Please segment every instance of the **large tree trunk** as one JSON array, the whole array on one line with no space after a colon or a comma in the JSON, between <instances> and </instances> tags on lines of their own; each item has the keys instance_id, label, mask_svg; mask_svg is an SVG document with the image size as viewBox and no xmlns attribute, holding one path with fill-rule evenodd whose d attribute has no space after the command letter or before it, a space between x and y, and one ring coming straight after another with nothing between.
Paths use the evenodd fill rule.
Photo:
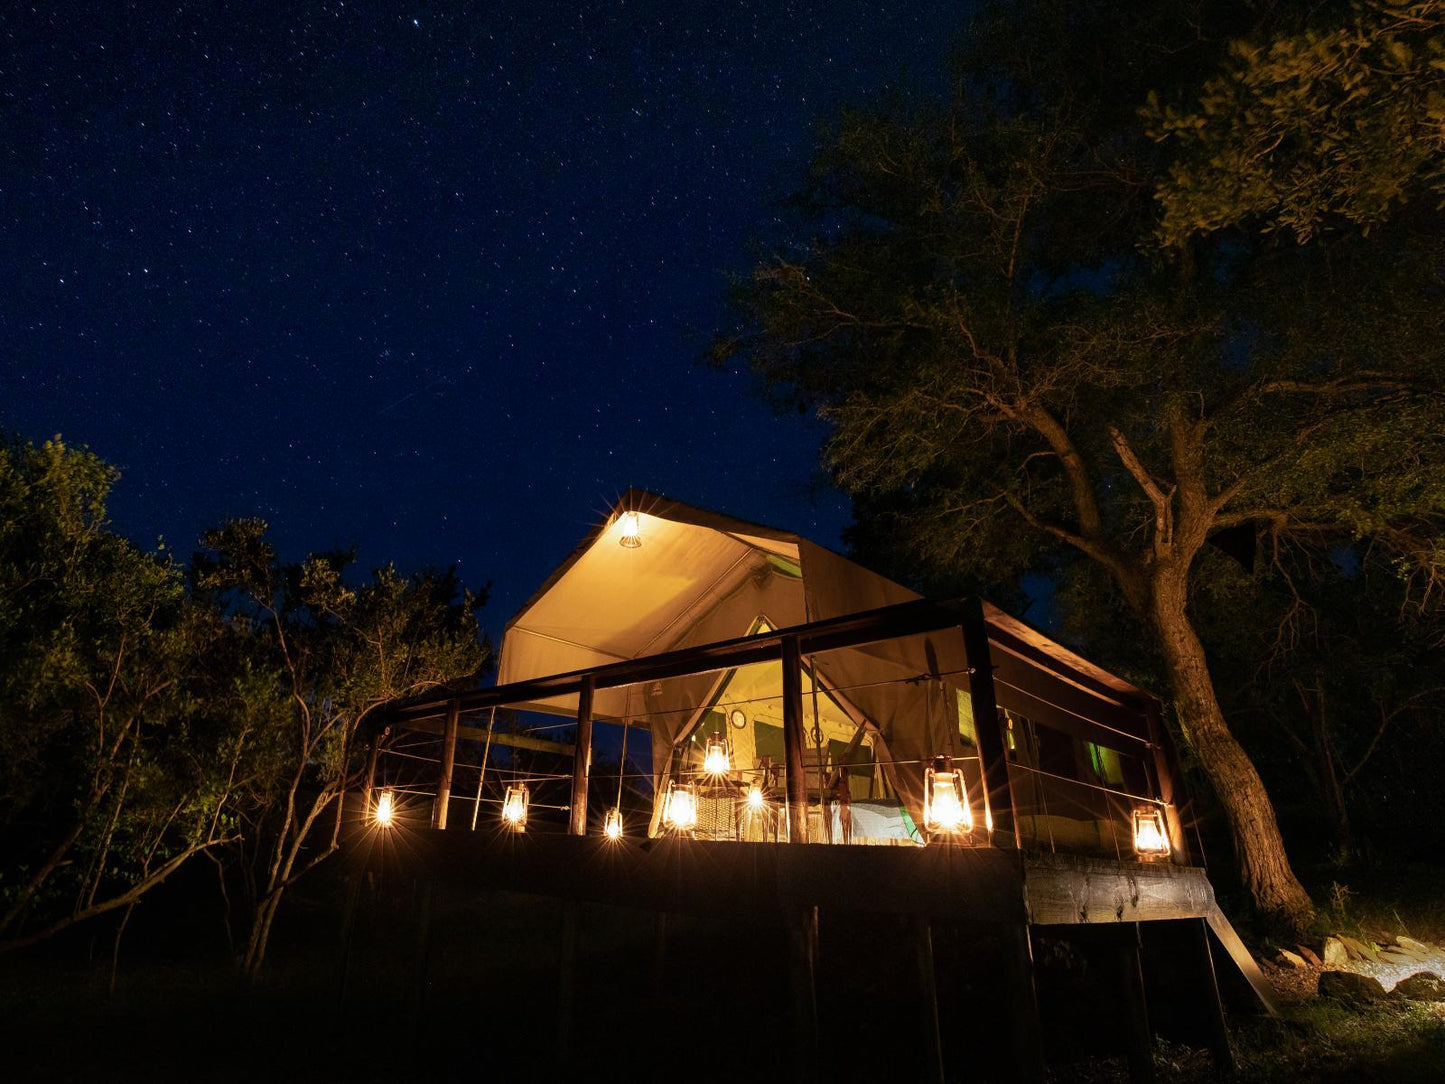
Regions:
<instances>
[{"instance_id":1,"label":"large tree trunk","mask_svg":"<svg viewBox=\"0 0 1445 1084\"><path fill-rule=\"evenodd\" d=\"M1270 800L1255 766L1229 729L1217 699L1202 645L1185 611L1186 592L1181 577L1165 576L1155 581L1150 617L1159 641L1171 685L1176 712L1187 741L1216 792L1227 817L1243 882L1260 909L1297 927L1306 922L1314 910L1311 900L1291 868Z\"/></svg>"}]
</instances>

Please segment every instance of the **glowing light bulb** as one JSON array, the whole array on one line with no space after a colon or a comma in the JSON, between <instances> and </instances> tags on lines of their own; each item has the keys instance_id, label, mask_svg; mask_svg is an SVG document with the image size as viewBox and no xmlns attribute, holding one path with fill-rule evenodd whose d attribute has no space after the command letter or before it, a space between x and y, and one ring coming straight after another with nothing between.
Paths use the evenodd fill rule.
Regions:
<instances>
[{"instance_id":1,"label":"glowing light bulb","mask_svg":"<svg viewBox=\"0 0 1445 1084\"><path fill-rule=\"evenodd\" d=\"M696 795L693 787L689 784L670 783L664 806L664 822L671 828L678 832L694 830L697 823L697 812Z\"/></svg>"},{"instance_id":2,"label":"glowing light bulb","mask_svg":"<svg viewBox=\"0 0 1445 1084\"><path fill-rule=\"evenodd\" d=\"M604 821L604 833L608 839L615 840L620 839L623 834L623 824L620 808L614 807L607 811Z\"/></svg>"},{"instance_id":3,"label":"glowing light bulb","mask_svg":"<svg viewBox=\"0 0 1445 1084\"><path fill-rule=\"evenodd\" d=\"M637 511L625 511L619 516L620 536L619 543L622 547L632 549L638 548L642 545L640 515Z\"/></svg>"},{"instance_id":4,"label":"glowing light bulb","mask_svg":"<svg viewBox=\"0 0 1445 1084\"><path fill-rule=\"evenodd\" d=\"M378 796L373 815L376 825L382 828L390 828L393 822L395 810L393 793L389 790L382 790Z\"/></svg>"},{"instance_id":5,"label":"glowing light bulb","mask_svg":"<svg viewBox=\"0 0 1445 1084\"><path fill-rule=\"evenodd\" d=\"M720 735L714 735L707 740L704 757L703 768L706 773L713 776L725 774L730 770L730 758L726 742Z\"/></svg>"},{"instance_id":6,"label":"glowing light bulb","mask_svg":"<svg viewBox=\"0 0 1445 1084\"><path fill-rule=\"evenodd\" d=\"M528 812L529 794L526 784L508 787L505 793L501 814L504 821L516 830L521 831L525 830Z\"/></svg>"},{"instance_id":7,"label":"glowing light bulb","mask_svg":"<svg viewBox=\"0 0 1445 1084\"><path fill-rule=\"evenodd\" d=\"M939 756L925 774L924 805L924 826L928 831L952 833L971 832L974 826L973 816L967 800L960 774L953 769L951 758Z\"/></svg>"},{"instance_id":8,"label":"glowing light bulb","mask_svg":"<svg viewBox=\"0 0 1445 1084\"><path fill-rule=\"evenodd\" d=\"M1171 848L1164 826L1162 813L1158 809L1140 808L1133 812L1134 844L1136 852L1142 856L1167 856L1170 852Z\"/></svg>"},{"instance_id":9,"label":"glowing light bulb","mask_svg":"<svg viewBox=\"0 0 1445 1084\"><path fill-rule=\"evenodd\" d=\"M761 788L758 784L754 783L749 789L746 800L749 809L753 811L760 811L764 808L765 800L763 792Z\"/></svg>"}]
</instances>

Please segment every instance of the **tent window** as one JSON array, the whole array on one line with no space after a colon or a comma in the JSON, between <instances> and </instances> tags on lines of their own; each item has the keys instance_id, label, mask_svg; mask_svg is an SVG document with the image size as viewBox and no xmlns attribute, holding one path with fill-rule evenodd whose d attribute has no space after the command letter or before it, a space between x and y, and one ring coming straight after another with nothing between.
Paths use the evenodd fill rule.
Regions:
<instances>
[{"instance_id":1,"label":"tent window","mask_svg":"<svg viewBox=\"0 0 1445 1084\"><path fill-rule=\"evenodd\" d=\"M956 690L958 734L964 744L976 747L978 743L970 696L964 689Z\"/></svg>"},{"instance_id":2,"label":"tent window","mask_svg":"<svg viewBox=\"0 0 1445 1084\"><path fill-rule=\"evenodd\" d=\"M1125 781L1124 770L1121 754L1116 750L1093 743L1086 743L1092 769L1098 782L1106 785L1121 786Z\"/></svg>"},{"instance_id":3,"label":"tent window","mask_svg":"<svg viewBox=\"0 0 1445 1084\"><path fill-rule=\"evenodd\" d=\"M773 764L780 767L785 764L785 747L782 727L758 721L753 722L757 757L770 757Z\"/></svg>"}]
</instances>

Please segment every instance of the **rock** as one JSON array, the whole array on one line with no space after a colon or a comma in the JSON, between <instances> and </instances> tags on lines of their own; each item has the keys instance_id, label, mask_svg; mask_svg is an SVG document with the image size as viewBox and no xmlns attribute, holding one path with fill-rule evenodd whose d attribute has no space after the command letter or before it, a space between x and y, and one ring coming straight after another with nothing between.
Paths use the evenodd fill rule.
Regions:
<instances>
[{"instance_id":1,"label":"rock","mask_svg":"<svg viewBox=\"0 0 1445 1084\"><path fill-rule=\"evenodd\" d=\"M1348 961L1348 955L1344 945L1338 937L1329 937L1324 941L1322 954L1324 966L1328 968L1340 968L1346 965Z\"/></svg>"},{"instance_id":2,"label":"rock","mask_svg":"<svg viewBox=\"0 0 1445 1084\"><path fill-rule=\"evenodd\" d=\"M1393 997L1417 1001L1445 1002L1445 984L1438 975L1432 972L1420 972L1397 983L1392 992Z\"/></svg>"},{"instance_id":3,"label":"rock","mask_svg":"<svg viewBox=\"0 0 1445 1084\"><path fill-rule=\"evenodd\" d=\"M1308 966L1303 957L1287 949L1281 949L1278 956L1278 961L1281 965L1297 969L1302 969Z\"/></svg>"},{"instance_id":4,"label":"rock","mask_svg":"<svg viewBox=\"0 0 1445 1084\"><path fill-rule=\"evenodd\" d=\"M1322 961L1316 953L1306 945L1300 944L1297 948L1299 955L1303 957L1309 964L1317 968L1322 966Z\"/></svg>"},{"instance_id":5,"label":"rock","mask_svg":"<svg viewBox=\"0 0 1445 1084\"><path fill-rule=\"evenodd\" d=\"M1403 952L1397 949L1387 948L1380 953L1378 958L1382 962L1395 967L1408 968L1422 963L1422 958L1416 954Z\"/></svg>"},{"instance_id":6,"label":"rock","mask_svg":"<svg viewBox=\"0 0 1445 1084\"><path fill-rule=\"evenodd\" d=\"M1341 935L1340 939L1343 944L1350 958L1360 960L1369 960L1375 958L1376 954L1373 947L1351 937Z\"/></svg>"},{"instance_id":7,"label":"rock","mask_svg":"<svg viewBox=\"0 0 1445 1084\"><path fill-rule=\"evenodd\" d=\"M1364 1003L1382 1000L1387 996L1382 984L1373 977L1347 971L1325 971L1320 976L1318 991L1320 995L1352 1003Z\"/></svg>"},{"instance_id":8,"label":"rock","mask_svg":"<svg viewBox=\"0 0 1445 1084\"><path fill-rule=\"evenodd\" d=\"M1401 935L1395 941L1401 949L1427 957L1435 955L1440 950L1434 946L1426 944L1409 937Z\"/></svg>"}]
</instances>

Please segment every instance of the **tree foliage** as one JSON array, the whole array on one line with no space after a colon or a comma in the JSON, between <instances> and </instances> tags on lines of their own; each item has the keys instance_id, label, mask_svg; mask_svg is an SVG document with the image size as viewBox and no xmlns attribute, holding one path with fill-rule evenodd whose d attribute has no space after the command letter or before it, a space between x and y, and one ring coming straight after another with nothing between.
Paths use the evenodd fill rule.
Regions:
<instances>
[{"instance_id":1,"label":"tree foliage","mask_svg":"<svg viewBox=\"0 0 1445 1084\"><path fill-rule=\"evenodd\" d=\"M246 891L249 931L240 963L253 975L263 961L271 927L286 890L338 848L345 793L354 788L365 757L356 736L370 713L384 701L448 682L472 683L490 658L475 615L484 598L468 592L451 571L401 575L387 566L358 584L348 578L350 555L329 552L288 564L276 554L260 521L236 520L207 533L189 571L163 551L147 554L108 528L104 504L118 474L95 454L55 440L39 446L12 442L0 447L0 856L0 950L28 945L84 920L134 905L189 859L207 853Z\"/></svg>"},{"instance_id":2,"label":"tree foliage","mask_svg":"<svg viewBox=\"0 0 1445 1084\"><path fill-rule=\"evenodd\" d=\"M1309 240L1323 227L1341 223L1367 230L1380 225L1413 200L1445 200L1445 4L1438 0L1398 3L1376 1L1354 5L1341 20L1327 6L1313 16L1324 20L1290 33L1260 34L1233 42L1223 72L1207 81L1197 99L1183 106L1163 105L1155 94L1146 111L1154 136L1171 144L1171 164L1158 194L1162 209L1159 234L1168 245L1250 221Z\"/></svg>"},{"instance_id":3,"label":"tree foliage","mask_svg":"<svg viewBox=\"0 0 1445 1084\"><path fill-rule=\"evenodd\" d=\"M346 794L358 786L362 762L357 738L368 715L385 702L449 682L474 683L490 659L475 613L483 599L465 590L451 571L401 576L391 566L374 571L369 580L356 586L343 578L352 558L346 553L315 554L296 564L284 563L266 537L268 525L258 520L233 520L207 533L192 566L196 590L229 614L250 673L265 673L267 740L256 749L248 791L247 829L237 850L251 913L242 967L254 976L263 964L274 917L288 888L338 849Z\"/></svg>"},{"instance_id":4,"label":"tree foliage","mask_svg":"<svg viewBox=\"0 0 1445 1084\"><path fill-rule=\"evenodd\" d=\"M0 827L6 859L0 938L4 948L27 944L77 922L133 903L194 855L233 839L238 765L247 753L228 713L207 708L199 698L205 679L204 661L222 632L214 614L187 604L180 571L164 556L143 553L106 527L105 503L116 473L95 455L54 440L39 446L11 442L0 449Z\"/></svg>"}]
</instances>

